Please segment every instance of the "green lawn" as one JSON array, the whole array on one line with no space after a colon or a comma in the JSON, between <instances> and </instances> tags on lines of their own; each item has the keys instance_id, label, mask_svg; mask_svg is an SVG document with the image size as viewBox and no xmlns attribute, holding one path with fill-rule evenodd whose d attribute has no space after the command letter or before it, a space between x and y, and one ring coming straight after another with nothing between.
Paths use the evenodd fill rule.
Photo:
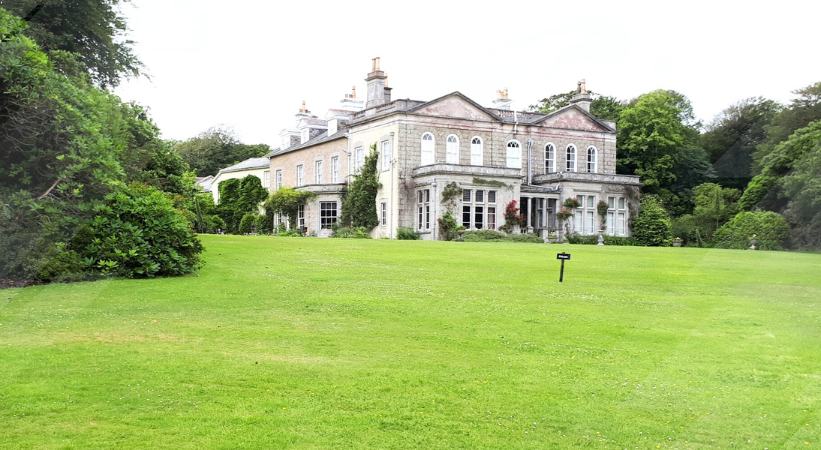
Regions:
<instances>
[{"instance_id":1,"label":"green lawn","mask_svg":"<svg viewBox=\"0 0 821 450\"><path fill-rule=\"evenodd\" d=\"M481 448L613 447L666 448L819 448L821 444L821 254L490 243L465 243L205 236L205 266L194 276L153 280L116 280L0 290L0 448L116 447ZM564 284L558 284L558 250L572 252Z\"/></svg>"}]
</instances>

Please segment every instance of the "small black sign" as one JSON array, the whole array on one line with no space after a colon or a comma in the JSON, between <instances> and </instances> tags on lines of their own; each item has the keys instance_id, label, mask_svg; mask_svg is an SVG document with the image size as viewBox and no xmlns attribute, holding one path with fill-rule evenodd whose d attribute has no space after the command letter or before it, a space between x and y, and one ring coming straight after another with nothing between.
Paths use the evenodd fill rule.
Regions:
<instances>
[{"instance_id":1,"label":"small black sign","mask_svg":"<svg viewBox=\"0 0 821 450\"><path fill-rule=\"evenodd\" d=\"M560 260L569 260L571 259L571 255L567 253L562 252L557 254L557 259Z\"/></svg>"}]
</instances>

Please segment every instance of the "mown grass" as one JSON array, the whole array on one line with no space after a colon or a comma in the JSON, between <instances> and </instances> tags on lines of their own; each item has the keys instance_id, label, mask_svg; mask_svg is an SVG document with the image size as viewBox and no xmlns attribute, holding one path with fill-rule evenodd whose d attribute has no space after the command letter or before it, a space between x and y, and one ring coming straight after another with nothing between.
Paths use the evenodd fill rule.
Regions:
<instances>
[{"instance_id":1,"label":"mown grass","mask_svg":"<svg viewBox=\"0 0 821 450\"><path fill-rule=\"evenodd\" d=\"M0 448L120 447L456 448L636 447L643 448L818 448L821 444L821 254L494 243L465 243L205 236L205 267L195 276L152 280L115 280L0 290ZM559 285L556 251L570 251L565 283Z\"/></svg>"}]
</instances>

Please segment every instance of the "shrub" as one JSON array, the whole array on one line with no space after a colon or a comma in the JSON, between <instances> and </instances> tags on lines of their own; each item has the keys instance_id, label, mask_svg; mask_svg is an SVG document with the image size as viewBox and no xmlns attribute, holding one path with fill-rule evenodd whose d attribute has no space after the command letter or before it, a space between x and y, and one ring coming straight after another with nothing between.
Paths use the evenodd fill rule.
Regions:
<instances>
[{"instance_id":1,"label":"shrub","mask_svg":"<svg viewBox=\"0 0 821 450\"><path fill-rule=\"evenodd\" d=\"M249 234L255 232L257 220L260 215L252 213L245 213L240 220L239 229L239 234Z\"/></svg>"},{"instance_id":2,"label":"shrub","mask_svg":"<svg viewBox=\"0 0 821 450\"><path fill-rule=\"evenodd\" d=\"M755 212L740 212L715 232L715 246L721 248L727 248L744 249L750 247L750 240L754 234L757 241L757 248L764 250L778 250L783 248L789 232L789 228L784 217L774 212L766 211L759 211Z\"/></svg>"},{"instance_id":3,"label":"shrub","mask_svg":"<svg viewBox=\"0 0 821 450\"><path fill-rule=\"evenodd\" d=\"M261 214L256 216L255 223L255 229L258 234L271 234L273 229L273 218L269 215L265 215Z\"/></svg>"},{"instance_id":4,"label":"shrub","mask_svg":"<svg viewBox=\"0 0 821 450\"><path fill-rule=\"evenodd\" d=\"M659 200L653 196L646 196L642 199L640 210L638 216L633 223L633 237L638 244L648 246L667 246L671 244L672 240L672 228L671 219Z\"/></svg>"},{"instance_id":5,"label":"shrub","mask_svg":"<svg viewBox=\"0 0 821 450\"><path fill-rule=\"evenodd\" d=\"M621 246L634 246L638 244L633 237L615 236L603 235L604 243L606 245ZM587 236L574 233L568 236L568 243L572 244L593 245L598 245L598 235Z\"/></svg>"},{"instance_id":6,"label":"shrub","mask_svg":"<svg viewBox=\"0 0 821 450\"><path fill-rule=\"evenodd\" d=\"M288 187L282 187L270 195L264 204L266 214L270 215L273 223L272 215L276 213L288 218L290 225L292 229L296 228L297 215L300 206L305 205L306 202L316 197L316 194L305 191L297 191L296 189Z\"/></svg>"},{"instance_id":7,"label":"shrub","mask_svg":"<svg viewBox=\"0 0 821 450\"><path fill-rule=\"evenodd\" d=\"M368 230L364 227L339 227L333 230L332 237L337 238L347 238L366 239L370 239L371 237Z\"/></svg>"},{"instance_id":8,"label":"shrub","mask_svg":"<svg viewBox=\"0 0 821 450\"><path fill-rule=\"evenodd\" d=\"M505 209L504 215L505 223L499 228L503 231L508 232L512 231L515 225L521 225L524 219L520 213L519 215L519 209L517 206L517 200L511 200L507 205Z\"/></svg>"},{"instance_id":9,"label":"shrub","mask_svg":"<svg viewBox=\"0 0 821 450\"><path fill-rule=\"evenodd\" d=\"M342 202L340 222L343 226L364 227L369 231L376 227L379 223L376 207L376 196L381 185L379 181L379 173L377 166L378 155L375 142L370 149L370 153L366 156L362 167L359 173L348 186L347 192Z\"/></svg>"},{"instance_id":10,"label":"shrub","mask_svg":"<svg viewBox=\"0 0 821 450\"><path fill-rule=\"evenodd\" d=\"M475 231L466 231L463 235L463 241L470 242L493 241L500 241L505 240L506 235L500 232L493 230L477 230Z\"/></svg>"},{"instance_id":11,"label":"shrub","mask_svg":"<svg viewBox=\"0 0 821 450\"><path fill-rule=\"evenodd\" d=\"M399 227L397 230L397 239L402 240L420 240L420 234L411 228L407 227Z\"/></svg>"},{"instance_id":12,"label":"shrub","mask_svg":"<svg viewBox=\"0 0 821 450\"><path fill-rule=\"evenodd\" d=\"M84 259L86 266L97 272L133 278L186 274L196 269L202 247L195 235L190 224L163 193L151 187L140 185L131 185L106 196L103 204L96 206L95 215L89 224L82 226L72 246Z\"/></svg>"},{"instance_id":13,"label":"shrub","mask_svg":"<svg viewBox=\"0 0 821 450\"><path fill-rule=\"evenodd\" d=\"M704 246L703 237L699 228L693 215L686 214L671 220L671 230L673 237L682 239L683 245L696 246Z\"/></svg>"},{"instance_id":14,"label":"shrub","mask_svg":"<svg viewBox=\"0 0 821 450\"><path fill-rule=\"evenodd\" d=\"M285 230L287 229L281 228L277 231L276 235L280 237L303 237L303 235L299 230L295 229Z\"/></svg>"},{"instance_id":15,"label":"shrub","mask_svg":"<svg viewBox=\"0 0 821 450\"><path fill-rule=\"evenodd\" d=\"M464 232L462 240L466 242L501 242L503 241L514 242L543 243L543 239L534 234L507 234L492 230L473 230Z\"/></svg>"},{"instance_id":16,"label":"shrub","mask_svg":"<svg viewBox=\"0 0 821 450\"><path fill-rule=\"evenodd\" d=\"M442 217L438 219L439 227L442 233L441 235L443 239L447 241L454 240L463 229L462 225L459 225L452 213L448 210Z\"/></svg>"},{"instance_id":17,"label":"shrub","mask_svg":"<svg viewBox=\"0 0 821 450\"><path fill-rule=\"evenodd\" d=\"M581 205L580 204L576 198L572 197L568 197L563 203L564 207L572 210L577 208Z\"/></svg>"}]
</instances>

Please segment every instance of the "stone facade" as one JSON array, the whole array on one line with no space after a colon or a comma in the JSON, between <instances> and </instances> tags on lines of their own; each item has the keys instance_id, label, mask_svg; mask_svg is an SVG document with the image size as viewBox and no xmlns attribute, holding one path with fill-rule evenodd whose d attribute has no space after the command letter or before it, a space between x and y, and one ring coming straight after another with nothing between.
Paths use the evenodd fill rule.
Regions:
<instances>
[{"instance_id":1,"label":"stone facade","mask_svg":"<svg viewBox=\"0 0 821 450\"><path fill-rule=\"evenodd\" d=\"M333 136L320 135L305 143L272 154L270 170L273 189L277 170L282 170L284 186L296 186L296 166L303 164L306 189L315 189L314 161L323 160L323 170L330 171L330 157L339 157L341 177L347 182L355 169L358 153L367 154L374 144L379 154L378 166L381 185L375 204L381 223L372 232L374 237L394 238L399 227L414 228L427 240L440 238L437 221L447 209L440 198L446 185L454 183L464 191L464 197L449 206L454 216L468 228L500 228L504 223L505 206L516 200L526 220L523 230L557 236L566 233L596 234L605 225L609 234L628 235L630 218L637 206L639 181L637 177L616 174L616 134L614 124L597 119L589 113L589 97L582 92L575 103L550 114L484 108L457 91L431 101L369 99L374 106L352 114ZM322 235L317 214L321 202L343 195L344 186L333 182L327 172L322 180L328 190L306 207L306 232ZM580 199L582 204L565 226L561 226L555 216L567 198ZM606 216L600 216L597 207L601 201L609 205ZM575 162L568 165L568 147L575 149ZM547 164L546 147L552 148L551 165ZM432 158L426 151L431 146Z\"/></svg>"}]
</instances>

